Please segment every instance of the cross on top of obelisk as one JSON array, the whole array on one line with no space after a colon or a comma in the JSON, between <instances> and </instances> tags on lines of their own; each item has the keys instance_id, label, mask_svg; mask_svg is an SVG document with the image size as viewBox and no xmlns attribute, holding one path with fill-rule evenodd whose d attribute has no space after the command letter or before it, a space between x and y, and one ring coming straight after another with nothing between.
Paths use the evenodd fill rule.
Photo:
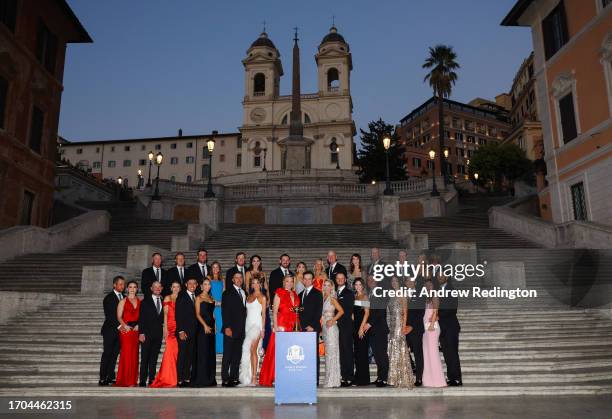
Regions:
<instances>
[{"instance_id":1,"label":"cross on top of obelisk","mask_svg":"<svg viewBox=\"0 0 612 419\"><path fill-rule=\"evenodd\" d=\"M294 27L295 34L294 36L294 40L297 44L298 38L299 40L298 35L298 27L296 27L298 26Z\"/></svg>"}]
</instances>

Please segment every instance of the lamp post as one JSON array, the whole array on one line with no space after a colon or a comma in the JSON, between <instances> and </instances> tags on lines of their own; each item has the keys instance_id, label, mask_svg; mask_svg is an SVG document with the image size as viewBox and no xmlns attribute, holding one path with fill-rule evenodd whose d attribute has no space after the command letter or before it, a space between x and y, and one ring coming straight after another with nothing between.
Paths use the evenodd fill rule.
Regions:
<instances>
[{"instance_id":1,"label":"lamp post","mask_svg":"<svg viewBox=\"0 0 612 419\"><path fill-rule=\"evenodd\" d=\"M140 189L142 188L142 184L143 180L142 171L141 169L138 169L137 173L138 177L138 183L137 188Z\"/></svg>"},{"instance_id":2,"label":"lamp post","mask_svg":"<svg viewBox=\"0 0 612 419\"><path fill-rule=\"evenodd\" d=\"M432 163L432 182L433 180L432 186L432 190L430 194L432 196L438 196L440 195L437 189L435 174L435 159L436 153L434 149L429 150L429 156L430 160Z\"/></svg>"},{"instance_id":3,"label":"lamp post","mask_svg":"<svg viewBox=\"0 0 612 419\"><path fill-rule=\"evenodd\" d=\"M383 145L385 150L386 162L386 185L383 194L386 195L393 195L393 190L391 186L390 178L389 159L389 150L391 143L391 139L388 135L383 138Z\"/></svg>"},{"instance_id":4,"label":"lamp post","mask_svg":"<svg viewBox=\"0 0 612 419\"><path fill-rule=\"evenodd\" d=\"M215 145L215 140L214 138L218 131L213 131L211 136L207 142L207 147L209 154L209 167L208 180L207 189L204 196L207 198L216 197L212 189L212 157Z\"/></svg>"},{"instance_id":5,"label":"lamp post","mask_svg":"<svg viewBox=\"0 0 612 419\"><path fill-rule=\"evenodd\" d=\"M118 185L116 189L117 191L116 200L119 201L121 200L121 191L123 182L123 178L120 176L116 179L117 185Z\"/></svg>"},{"instance_id":6,"label":"lamp post","mask_svg":"<svg viewBox=\"0 0 612 419\"><path fill-rule=\"evenodd\" d=\"M149 151L148 155L149 163L148 179L146 187L151 187L151 169L155 155L154 155L153 151Z\"/></svg>"},{"instance_id":7,"label":"lamp post","mask_svg":"<svg viewBox=\"0 0 612 419\"><path fill-rule=\"evenodd\" d=\"M263 167L262 171L267 171L266 166L267 152L267 148L263 148L263 153L264 157L263 158Z\"/></svg>"},{"instance_id":8,"label":"lamp post","mask_svg":"<svg viewBox=\"0 0 612 419\"><path fill-rule=\"evenodd\" d=\"M450 164L448 160L450 151L448 147L445 147L443 151L444 158L445 172L445 184L452 180L452 169L450 168Z\"/></svg>"},{"instance_id":9,"label":"lamp post","mask_svg":"<svg viewBox=\"0 0 612 419\"><path fill-rule=\"evenodd\" d=\"M155 165L157 166L157 170L156 183L154 194L152 197L153 200L160 200L159 189L159 179L160 167L162 164L163 160L163 156L161 152L158 152L156 156L155 157Z\"/></svg>"}]
</instances>

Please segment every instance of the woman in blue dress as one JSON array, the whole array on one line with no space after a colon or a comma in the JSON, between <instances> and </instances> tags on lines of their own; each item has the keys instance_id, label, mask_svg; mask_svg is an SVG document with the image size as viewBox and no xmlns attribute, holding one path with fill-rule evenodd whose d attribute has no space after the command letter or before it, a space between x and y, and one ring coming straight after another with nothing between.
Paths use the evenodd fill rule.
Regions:
<instances>
[{"instance_id":1,"label":"woman in blue dress","mask_svg":"<svg viewBox=\"0 0 612 419\"><path fill-rule=\"evenodd\" d=\"M222 294L224 290L225 282L222 276L221 264L217 261L214 261L211 266L211 274L208 276L211 281L211 290L210 292L215 302L214 316L216 326L215 335L216 333L215 346L216 353L223 353L223 341L222 324L221 304Z\"/></svg>"}]
</instances>

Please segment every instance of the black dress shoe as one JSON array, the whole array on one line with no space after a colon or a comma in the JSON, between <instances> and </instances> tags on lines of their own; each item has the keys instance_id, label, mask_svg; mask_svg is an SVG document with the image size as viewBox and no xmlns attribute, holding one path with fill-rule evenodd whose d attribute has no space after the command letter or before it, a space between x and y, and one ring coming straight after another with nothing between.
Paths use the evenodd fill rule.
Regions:
<instances>
[{"instance_id":1,"label":"black dress shoe","mask_svg":"<svg viewBox=\"0 0 612 419\"><path fill-rule=\"evenodd\" d=\"M386 381L377 381L376 383L376 387L386 387L388 385Z\"/></svg>"},{"instance_id":2,"label":"black dress shoe","mask_svg":"<svg viewBox=\"0 0 612 419\"><path fill-rule=\"evenodd\" d=\"M146 383L142 382L140 384L139 382L139 387L146 387Z\"/></svg>"},{"instance_id":3,"label":"black dress shoe","mask_svg":"<svg viewBox=\"0 0 612 419\"><path fill-rule=\"evenodd\" d=\"M341 381L341 387L349 387L350 385L350 383L346 381Z\"/></svg>"},{"instance_id":4,"label":"black dress shoe","mask_svg":"<svg viewBox=\"0 0 612 419\"><path fill-rule=\"evenodd\" d=\"M233 382L223 382L222 385L222 387L234 387L234 386Z\"/></svg>"},{"instance_id":5,"label":"black dress shoe","mask_svg":"<svg viewBox=\"0 0 612 419\"><path fill-rule=\"evenodd\" d=\"M422 381L415 381L415 387L421 387L422 385Z\"/></svg>"},{"instance_id":6,"label":"black dress shoe","mask_svg":"<svg viewBox=\"0 0 612 419\"><path fill-rule=\"evenodd\" d=\"M462 382L461 381L457 381L453 380L451 381L447 381L447 385L450 386L462 386Z\"/></svg>"},{"instance_id":7,"label":"black dress shoe","mask_svg":"<svg viewBox=\"0 0 612 419\"><path fill-rule=\"evenodd\" d=\"M188 382L182 382L178 384L179 389L180 388L183 388L190 387L190 383Z\"/></svg>"},{"instance_id":8,"label":"black dress shoe","mask_svg":"<svg viewBox=\"0 0 612 419\"><path fill-rule=\"evenodd\" d=\"M99 380L99 381L98 385L101 386L108 386L109 384L110 383L106 380Z\"/></svg>"},{"instance_id":9,"label":"black dress shoe","mask_svg":"<svg viewBox=\"0 0 612 419\"><path fill-rule=\"evenodd\" d=\"M232 383L233 386L238 386L240 385L240 381L238 380L233 380Z\"/></svg>"}]
</instances>

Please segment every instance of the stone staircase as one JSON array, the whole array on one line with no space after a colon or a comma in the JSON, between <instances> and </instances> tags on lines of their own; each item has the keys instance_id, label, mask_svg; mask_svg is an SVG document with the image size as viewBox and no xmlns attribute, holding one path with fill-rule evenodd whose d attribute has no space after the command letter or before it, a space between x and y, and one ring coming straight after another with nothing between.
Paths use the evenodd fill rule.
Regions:
<instances>
[{"instance_id":1,"label":"stone staircase","mask_svg":"<svg viewBox=\"0 0 612 419\"><path fill-rule=\"evenodd\" d=\"M557 307L535 309L521 308L521 302L511 308L467 309L459 310L462 329L460 348L464 381L463 388L403 390L391 391L393 395L488 395L501 393L508 395L612 393L612 321L600 318L595 312ZM0 329L0 395L12 388L27 394L27 386L67 392L87 389L124 395L129 390L108 388L98 389L96 385L102 342L99 330L103 317L100 298L73 296L64 296L61 300L44 309L19 317ZM381 396L380 389L357 389L319 390L320 395L329 394L356 397ZM175 394L214 394L237 395L234 390L214 389L180 390ZM240 389L242 396L258 391L271 396L271 389ZM131 394L155 394L156 390L133 389ZM220 355L217 365L217 380L220 381ZM371 365L371 377L375 379L375 366ZM321 373L324 374L325 364L323 359Z\"/></svg>"}]
</instances>

